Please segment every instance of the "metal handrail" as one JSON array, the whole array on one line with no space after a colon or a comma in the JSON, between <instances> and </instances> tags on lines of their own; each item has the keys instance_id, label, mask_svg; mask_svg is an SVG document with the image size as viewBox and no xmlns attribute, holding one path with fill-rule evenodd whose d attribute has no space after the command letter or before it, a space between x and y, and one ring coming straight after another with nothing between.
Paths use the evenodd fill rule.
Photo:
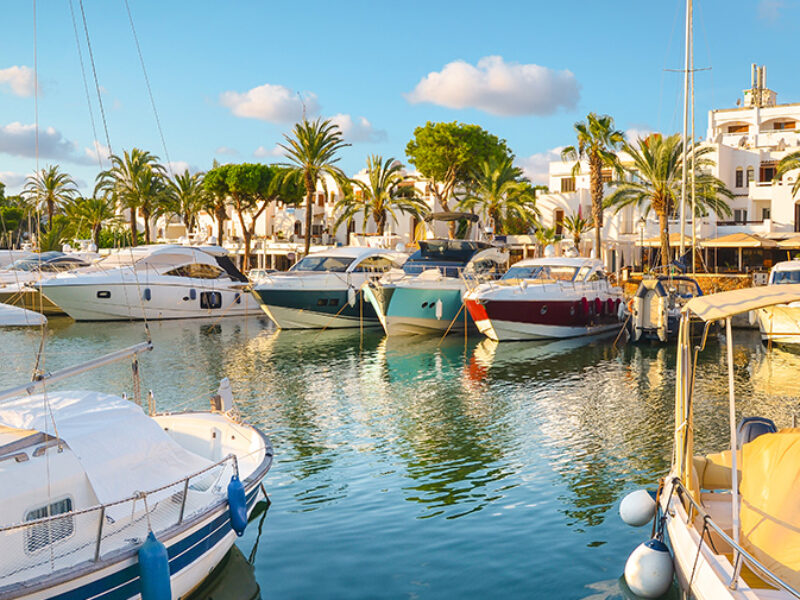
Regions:
<instances>
[{"instance_id":1,"label":"metal handrail","mask_svg":"<svg viewBox=\"0 0 800 600\"><path fill-rule=\"evenodd\" d=\"M686 498L697 512L698 516L702 518L705 524L715 531L718 535L738 553L739 557L743 557L750 565L754 566L773 583L796 598L800 599L800 591L796 590L772 572L732 539L728 535L720 526L715 523L713 519L697 500L694 499L689 491L682 483L679 478L675 477L672 482L680 498ZM738 570L734 564L734 573L730 585L732 586L737 576ZM702 536L699 544L703 544Z\"/></svg>"},{"instance_id":2,"label":"metal handrail","mask_svg":"<svg viewBox=\"0 0 800 600\"><path fill-rule=\"evenodd\" d=\"M107 508L120 505L129 502L134 502L182 483L186 489L190 480L204 474L229 461L233 461L234 471L238 475L238 460L235 454L231 453L220 460L192 474L159 487L145 492L137 492L126 498L107 503L100 504L77 511L72 511L6 526L0 527L0 534L19 529L23 529L70 517L78 516L98 511L105 512ZM182 519L185 506L181 506L181 519ZM186 497L185 493L182 502L185 503Z\"/></svg>"}]
</instances>

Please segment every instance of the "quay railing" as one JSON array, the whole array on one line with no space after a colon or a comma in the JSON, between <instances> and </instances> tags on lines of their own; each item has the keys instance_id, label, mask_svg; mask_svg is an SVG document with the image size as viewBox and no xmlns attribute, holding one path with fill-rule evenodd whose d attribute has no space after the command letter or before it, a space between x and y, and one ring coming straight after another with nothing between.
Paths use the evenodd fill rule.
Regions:
<instances>
[{"instance_id":1,"label":"quay railing","mask_svg":"<svg viewBox=\"0 0 800 600\"><path fill-rule=\"evenodd\" d=\"M25 521L16 524L0 527L0 546L6 550L0 561L0 593L4 586L50 575L56 571L84 564L97 563L116 551L137 550L150 531L158 534L200 515L213 505L226 499L228 474L238 474L238 462L235 454L230 454L210 465L185 477L154 489L135 493L127 498L74 511L74 503L81 494L56 495L42 501L40 508L28 511Z\"/></svg>"}]
</instances>

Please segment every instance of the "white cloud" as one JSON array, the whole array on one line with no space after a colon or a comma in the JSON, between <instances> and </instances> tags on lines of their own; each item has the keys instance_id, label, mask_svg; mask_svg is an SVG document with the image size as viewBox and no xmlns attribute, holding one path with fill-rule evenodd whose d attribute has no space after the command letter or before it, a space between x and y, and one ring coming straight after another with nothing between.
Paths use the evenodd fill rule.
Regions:
<instances>
[{"instance_id":1,"label":"white cloud","mask_svg":"<svg viewBox=\"0 0 800 600\"><path fill-rule=\"evenodd\" d=\"M81 164L90 164L96 160L92 158L88 149L84 154L80 153L76 143L66 139L59 131L52 127L39 130L39 144L38 153L40 158L61 160ZM34 124L23 125L17 121L4 126L0 125L0 153L31 158L36 157L36 128Z\"/></svg>"},{"instance_id":2,"label":"white cloud","mask_svg":"<svg viewBox=\"0 0 800 600\"><path fill-rule=\"evenodd\" d=\"M355 121L351 115L339 113L331 117L331 121L339 126L345 139L350 142L378 142L387 140L387 134L385 130L375 129L371 123L363 116L355 118Z\"/></svg>"},{"instance_id":3,"label":"white cloud","mask_svg":"<svg viewBox=\"0 0 800 600\"><path fill-rule=\"evenodd\" d=\"M97 140L94 140L93 144L93 148L84 148L85 155L93 162L101 162L109 159L111 153L109 147L101 143Z\"/></svg>"},{"instance_id":4,"label":"white cloud","mask_svg":"<svg viewBox=\"0 0 800 600\"><path fill-rule=\"evenodd\" d=\"M236 149L222 145L215 150L215 154L222 155L238 156L239 152Z\"/></svg>"},{"instance_id":5,"label":"white cloud","mask_svg":"<svg viewBox=\"0 0 800 600\"><path fill-rule=\"evenodd\" d=\"M235 116L257 119L277 123L289 123L297 121L302 118L305 104L305 111L307 116L315 115L320 109L315 93L305 92L302 97L293 91L281 85L264 84L243 93L232 91L223 92L220 96L220 103L231 110Z\"/></svg>"},{"instance_id":6,"label":"white cloud","mask_svg":"<svg viewBox=\"0 0 800 600\"><path fill-rule=\"evenodd\" d=\"M253 156L261 158L264 157L280 157L285 156L285 151L280 146L276 144L273 148L267 148L264 146L260 146L253 152Z\"/></svg>"},{"instance_id":7,"label":"white cloud","mask_svg":"<svg viewBox=\"0 0 800 600\"><path fill-rule=\"evenodd\" d=\"M758 4L758 15L760 19L766 20L771 22L775 22L779 19L781 11L785 4L783 0L760 0Z\"/></svg>"},{"instance_id":8,"label":"white cloud","mask_svg":"<svg viewBox=\"0 0 800 600\"><path fill-rule=\"evenodd\" d=\"M14 195L20 193L26 180L26 175L14 172L6 171L0 173L0 182L5 185L5 195Z\"/></svg>"},{"instance_id":9,"label":"white cloud","mask_svg":"<svg viewBox=\"0 0 800 600\"><path fill-rule=\"evenodd\" d=\"M165 164L165 166L167 168L167 172L173 175L183 174L187 170L191 173L195 173L201 171L197 166L191 165L185 161L171 161Z\"/></svg>"},{"instance_id":10,"label":"white cloud","mask_svg":"<svg viewBox=\"0 0 800 600\"><path fill-rule=\"evenodd\" d=\"M627 129L624 133L626 141L630 144L635 146L638 140L647 138L654 131L650 128L645 126L643 127L632 127Z\"/></svg>"},{"instance_id":11,"label":"white cloud","mask_svg":"<svg viewBox=\"0 0 800 600\"><path fill-rule=\"evenodd\" d=\"M559 71L535 64L506 63L501 56L488 56L479 60L476 66L460 60L449 63L439 72L431 72L418 83L414 90L405 96L410 103L427 102L453 109L475 108L496 115L504 116L535 115L549 115L560 108L571 109L575 107L580 96L580 85L572 72L567 70Z\"/></svg>"},{"instance_id":12,"label":"white cloud","mask_svg":"<svg viewBox=\"0 0 800 600\"><path fill-rule=\"evenodd\" d=\"M536 153L527 157L517 158L517 165L522 169L524 173L534 184L543 185L548 185L549 181L549 166L551 162L557 161L561 161L561 152L564 147L560 146L543 152Z\"/></svg>"},{"instance_id":13,"label":"white cloud","mask_svg":"<svg viewBox=\"0 0 800 600\"><path fill-rule=\"evenodd\" d=\"M26 66L13 66L5 69L0 69L0 84L5 84L9 86L12 93L18 96L25 97L33 96L35 87L34 74L33 70Z\"/></svg>"}]
</instances>

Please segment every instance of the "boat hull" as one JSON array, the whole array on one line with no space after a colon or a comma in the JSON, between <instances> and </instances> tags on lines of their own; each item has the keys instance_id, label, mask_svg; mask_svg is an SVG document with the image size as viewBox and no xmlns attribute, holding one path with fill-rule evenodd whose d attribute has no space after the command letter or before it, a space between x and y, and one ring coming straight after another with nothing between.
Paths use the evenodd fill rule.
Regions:
<instances>
[{"instance_id":1,"label":"boat hull","mask_svg":"<svg viewBox=\"0 0 800 600\"><path fill-rule=\"evenodd\" d=\"M355 291L351 305L348 289L331 290L275 289L258 289L253 292L260 301L261 308L280 329L306 329L372 327L379 327L380 323L374 309L370 303L360 298L360 294Z\"/></svg>"},{"instance_id":2,"label":"boat hull","mask_svg":"<svg viewBox=\"0 0 800 600\"><path fill-rule=\"evenodd\" d=\"M512 341L556 339L600 334L618 329L621 325L616 313L616 306L606 314L583 313L580 307L580 302L551 300L481 300L468 297L466 305L479 330L489 338L498 341Z\"/></svg>"},{"instance_id":3,"label":"boat hull","mask_svg":"<svg viewBox=\"0 0 800 600\"><path fill-rule=\"evenodd\" d=\"M447 287L398 285L388 284L370 286L365 292L365 296L372 305L388 336L441 334L445 332L463 332L467 320L467 328L472 324L462 304L463 287L459 284Z\"/></svg>"},{"instance_id":4,"label":"boat hull","mask_svg":"<svg viewBox=\"0 0 800 600\"><path fill-rule=\"evenodd\" d=\"M786 344L800 344L800 302L786 305L779 305L761 309L756 312L762 340L768 342Z\"/></svg>"},{"instance_id":5,"label":"boat hull","mask_svg":"<svg viewBox=\"0 0 800 600\"><path fill-rule=\"evenodd\" d=\"M219 316L244 316L260 314L257 301L242 289L226 286L179 285L145 282L141 284L111 283L43 285L43 294L76 321L165 320L170 319L205 318Z\"/></svg>"}]
</instances>

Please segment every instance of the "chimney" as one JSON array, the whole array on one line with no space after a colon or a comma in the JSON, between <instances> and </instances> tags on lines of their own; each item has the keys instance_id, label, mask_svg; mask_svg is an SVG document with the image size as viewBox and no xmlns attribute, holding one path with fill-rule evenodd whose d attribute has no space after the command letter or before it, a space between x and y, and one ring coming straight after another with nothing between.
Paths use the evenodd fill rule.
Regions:
<instances>
[{"instance_id":1,"label":"chimney","mask_svg":"<svg viewBox=\"0 0 800 600\"><path fill-rule=\"evenodd\" d=\"M766 67L765 65L761 67L761 87L762 89L766 89L767 85L766 80Z\"/></svg>"},{"instance_id":2,"label":"chimney","mask_svg":"<svg viewBox=\"0 0 800 600\"><path fill-rule=\"evenodd\" d=\"M757 86L757 76L758 68L756 63L752 63L751 68L751 88L755 89Z\"/></svg>"}]
</instances>

